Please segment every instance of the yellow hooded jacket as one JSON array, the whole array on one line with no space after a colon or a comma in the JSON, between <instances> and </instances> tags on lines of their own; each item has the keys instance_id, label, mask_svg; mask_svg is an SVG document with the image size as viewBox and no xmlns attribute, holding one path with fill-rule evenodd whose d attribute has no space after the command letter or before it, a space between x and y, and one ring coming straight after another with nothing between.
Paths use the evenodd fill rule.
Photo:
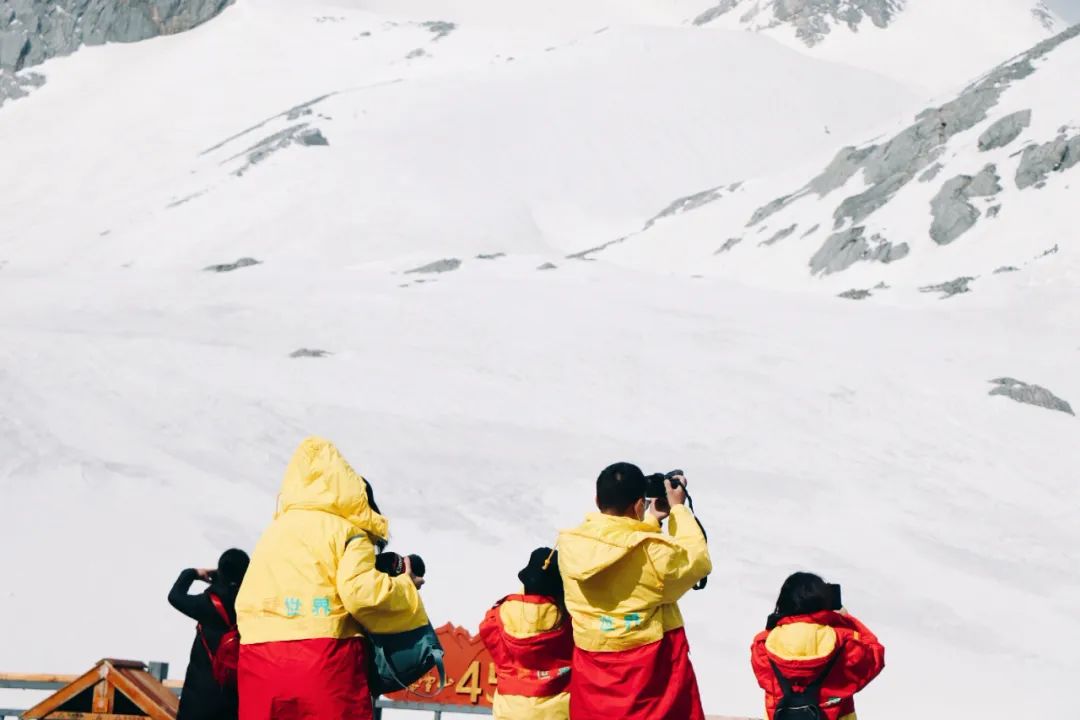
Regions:
<instances>
[{"instance_id":1,"label":"yellow hooded jacket","mask_svg":"<svg viewBox=\"0 0 1080 720\"><path fill-rule=\"evenodd\" d=\"M674 506L669 517L668 534L663 534L658 522L651 515L644 521L595 513L590 513L580 527L560 533L558 543L560 572L564 583L566 607L573 620L575 646L589 652L618 652L659 641L665 633L681 627L684 623L676 601L712 570L706 539L690 510L682 506Z\"/></svg>"},{"instance_id":2,"label":"yellow hooded jacket","mask_svg":"<svg viewBox=\"0 0 1080 720\"><path fill-rule=\"evenodd\" d=\"M325 439L310 437L303 441L287 467L278 502L280 507L255 549L235 604L242 644L325 638L345 639L362 635L362 627L377 633L403 632L425 625L428 620L416 587L408 576L391 577L375 570L375 539L388 538L388 521L368 506L365 480L351 468L334 445Z\"/></svg>"}]
</instances>

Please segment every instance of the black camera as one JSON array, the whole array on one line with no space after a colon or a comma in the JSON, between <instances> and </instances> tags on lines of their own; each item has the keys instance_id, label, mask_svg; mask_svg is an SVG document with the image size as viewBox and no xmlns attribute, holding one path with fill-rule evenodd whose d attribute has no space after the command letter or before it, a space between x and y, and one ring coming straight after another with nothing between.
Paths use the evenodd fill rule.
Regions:
<instances>
[{"instance_id":1,"label":"black camera","mask_svg":"<svg viewBox=\"0 0 1080 720\"><path fill-rule=\"evenodd\" d=\"M838 584L830 584L826 584L830 594L831 604L830 610L837 611L843 609L843 603L841 586Z\"/></svg>"},{"instance_id":2,"label":"black camera","mask_svg":"<svg viewBox=\"0 0 1080 720\"><path fill-rule=\"evenodd\" d=\"M656 508L664 512L669 512L671 509L667 500L667 490L665 481L670 479L672 486L680 486L681 482L677 478L684 475L683 471L677 469L665 474L663 473L656 473L646 477L646 488L645 497L652 500Z\"/></svg>"},{"instance_id":3,"label":"black camera","mask_svg":"<svg viewBox=\"0 0 1080 720\"><path fill-rule=\"evenodd\" d=\"M388 551L377 554L375 560L375 569L393 577L405 573L405 557L393 552ZM411 563L412 574L418 577L424 577L426 569L423 559L418 555L412 554L408 556Z\"/></svg>"}]
</instances>

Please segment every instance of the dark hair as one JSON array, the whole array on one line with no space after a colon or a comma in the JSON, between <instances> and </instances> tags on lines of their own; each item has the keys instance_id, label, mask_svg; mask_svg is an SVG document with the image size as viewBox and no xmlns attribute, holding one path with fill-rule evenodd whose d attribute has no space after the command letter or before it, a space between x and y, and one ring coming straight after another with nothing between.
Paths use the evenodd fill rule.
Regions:
<instances>
[{"instance_id":1,"label":"dark hair","mask_svg":"<svg viewBox=\"0 0 1080 720\"><path fill-rule=\"evenodd\" d=\"M217 570L222 582L227 586L234 587L239 587L246 573L250 561L247 553L242 550L233 548L225 551L219 559Z\"/></svg>"},{"instance_id":2,"label":"dark hair","mask_svg":"<svg viewBox=\"0 0 1080 720\"><path fill-rule=\"evenodd\" d=\"M781 588L776 605L775 614L780 617L786 617L809 614L830 609L833 603L832 592L824 580L816 574L804 572L796 572L787 578Z\"/></svg>"},{"instance_id":3,"label":"dark hair","mask_svg":"<svg viewBox=\"0 0 1080 720\"><path fill-rule=\"evenodd\" d=\"M380 515L382 514L374 498L374 492L371 483L366 478L362 478L365 488L366 495L369 508L375 513ZM388 539L384 538L373 538L375 545L379 552L384 551L388 544Z\"/></svg>"},{"instance_id":4,"label":"dark hair","mask_svg":"<svg viewBox=\"0 0 1080 720\"><path fill-rule=\"evenodd\" d=\"M372 511L378 514L382 514L375 500L372 485L366 478L363 481L365 485L365 490L368 504Z\"/></svg>"},{"instance_id":5,"label":"dark hair","mask_svg":"<svg viewBox=\"0 0 1080 720\"><path fill-rule=\"evenodd\" d=\"M527 566L519 572L518 577L524 587L525 594L550 597L562 604L564 595L563 585L558 566L558 552L546 547L542 547L534 550L531 554Z\"/></svg>"},{"instance_id":6,"label":"dark hair","mask_svg":"<svg viewBox=\"0 0 1080 720\"><path fill-rule=\"evenodd\" d=\"M638 501L645 497L646 481L644 474L637 466L629 463L622 462L611 465L603 470L598 477L596 485L596 498L599 509L604 512L624 512Z\"/></svg>"}]
</instances>

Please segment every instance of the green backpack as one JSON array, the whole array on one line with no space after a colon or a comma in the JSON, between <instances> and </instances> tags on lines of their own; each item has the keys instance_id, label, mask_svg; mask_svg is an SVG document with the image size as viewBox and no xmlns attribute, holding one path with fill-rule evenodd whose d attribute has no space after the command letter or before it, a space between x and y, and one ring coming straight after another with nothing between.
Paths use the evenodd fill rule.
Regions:
<instances>
[{"instance_id":1,"label":"green backpack","mask_svg":"<svg viewBox=\"0 0 1080 720\"><path fill-rule=\"evenodd\" d=\"M366 635L369 654L369 689L374 697L407 689L434 667L439 674L440 686L432 695L436 694L446 686L446 675L443 659L444 651L434 630L430 623L410 631L384 634L370 633Z\"/></svg>"}]
</instances>

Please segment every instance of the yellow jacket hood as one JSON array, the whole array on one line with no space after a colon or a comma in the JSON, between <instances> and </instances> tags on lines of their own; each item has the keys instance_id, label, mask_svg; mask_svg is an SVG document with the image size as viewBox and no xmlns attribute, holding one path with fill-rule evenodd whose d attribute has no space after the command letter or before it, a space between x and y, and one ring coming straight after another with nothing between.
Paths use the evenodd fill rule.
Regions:
<instances>
[{"instance_id":1,"label":"yellow jacket hood","mask_svg":"<svg viewBox=\"0 0 1080 720\"><path fill-rule=\"evenodd\" d=\"M351 467L332 442L318 437L309 437L300 444L287 467L279 496L279 508L274 518L295 509L317 510L344 518L355 528L385 540L389 535L388 520L370 508L367 497L366 480Z\"/></svg>"},{"instance_id":2,"label":"yellow jacket hood","mask_svg":"<svg viewBox=\"0 0 1080 720\"><path fill-rule=\"evenodd\" d=\"M658 535L660 528L655 520L638 521L632 518L611 516L600 513L589 513L581 526L561 532L558 546L560 570L564 577L580 581L589 579L618 563L647 541L663 541L663 537Z\"/></svg>"},{"instance_id":3,"label":"yellow jacket hood","mask_svg":"<svg viewBox=\"0 0 1080 720\"><path fill-rule=\"evenodd\" d=\"M576 646L585 651L620 651L658 641L665 633L682 626L682 618L677 605L677 600L712 569L706 539L689 509L677 505L671 510L666 535L653 517L644 521L592 512L579 527L560 533L558 543L560 572L564 581L565 605L572 618Z\"/></svg>"},{"instance_id":4,"label":"yellow jacket hood","mask_svg":"<svg viewBox=\"0 0 1080 720\"><path fill-rule=\"evenodd\" d=\"M376 550L372 536L386 538L389 523L368 505L365 481L350 467L331 442L318 438L304 439L287 468L279 500L279 510L257 544L236 601L236 615L243 645L315 639L348 639L364 633L396 633L414 629L428 622L417 588L409 577L402 575L392 577L375 569Z\"/></svg>"}]
</instances>

